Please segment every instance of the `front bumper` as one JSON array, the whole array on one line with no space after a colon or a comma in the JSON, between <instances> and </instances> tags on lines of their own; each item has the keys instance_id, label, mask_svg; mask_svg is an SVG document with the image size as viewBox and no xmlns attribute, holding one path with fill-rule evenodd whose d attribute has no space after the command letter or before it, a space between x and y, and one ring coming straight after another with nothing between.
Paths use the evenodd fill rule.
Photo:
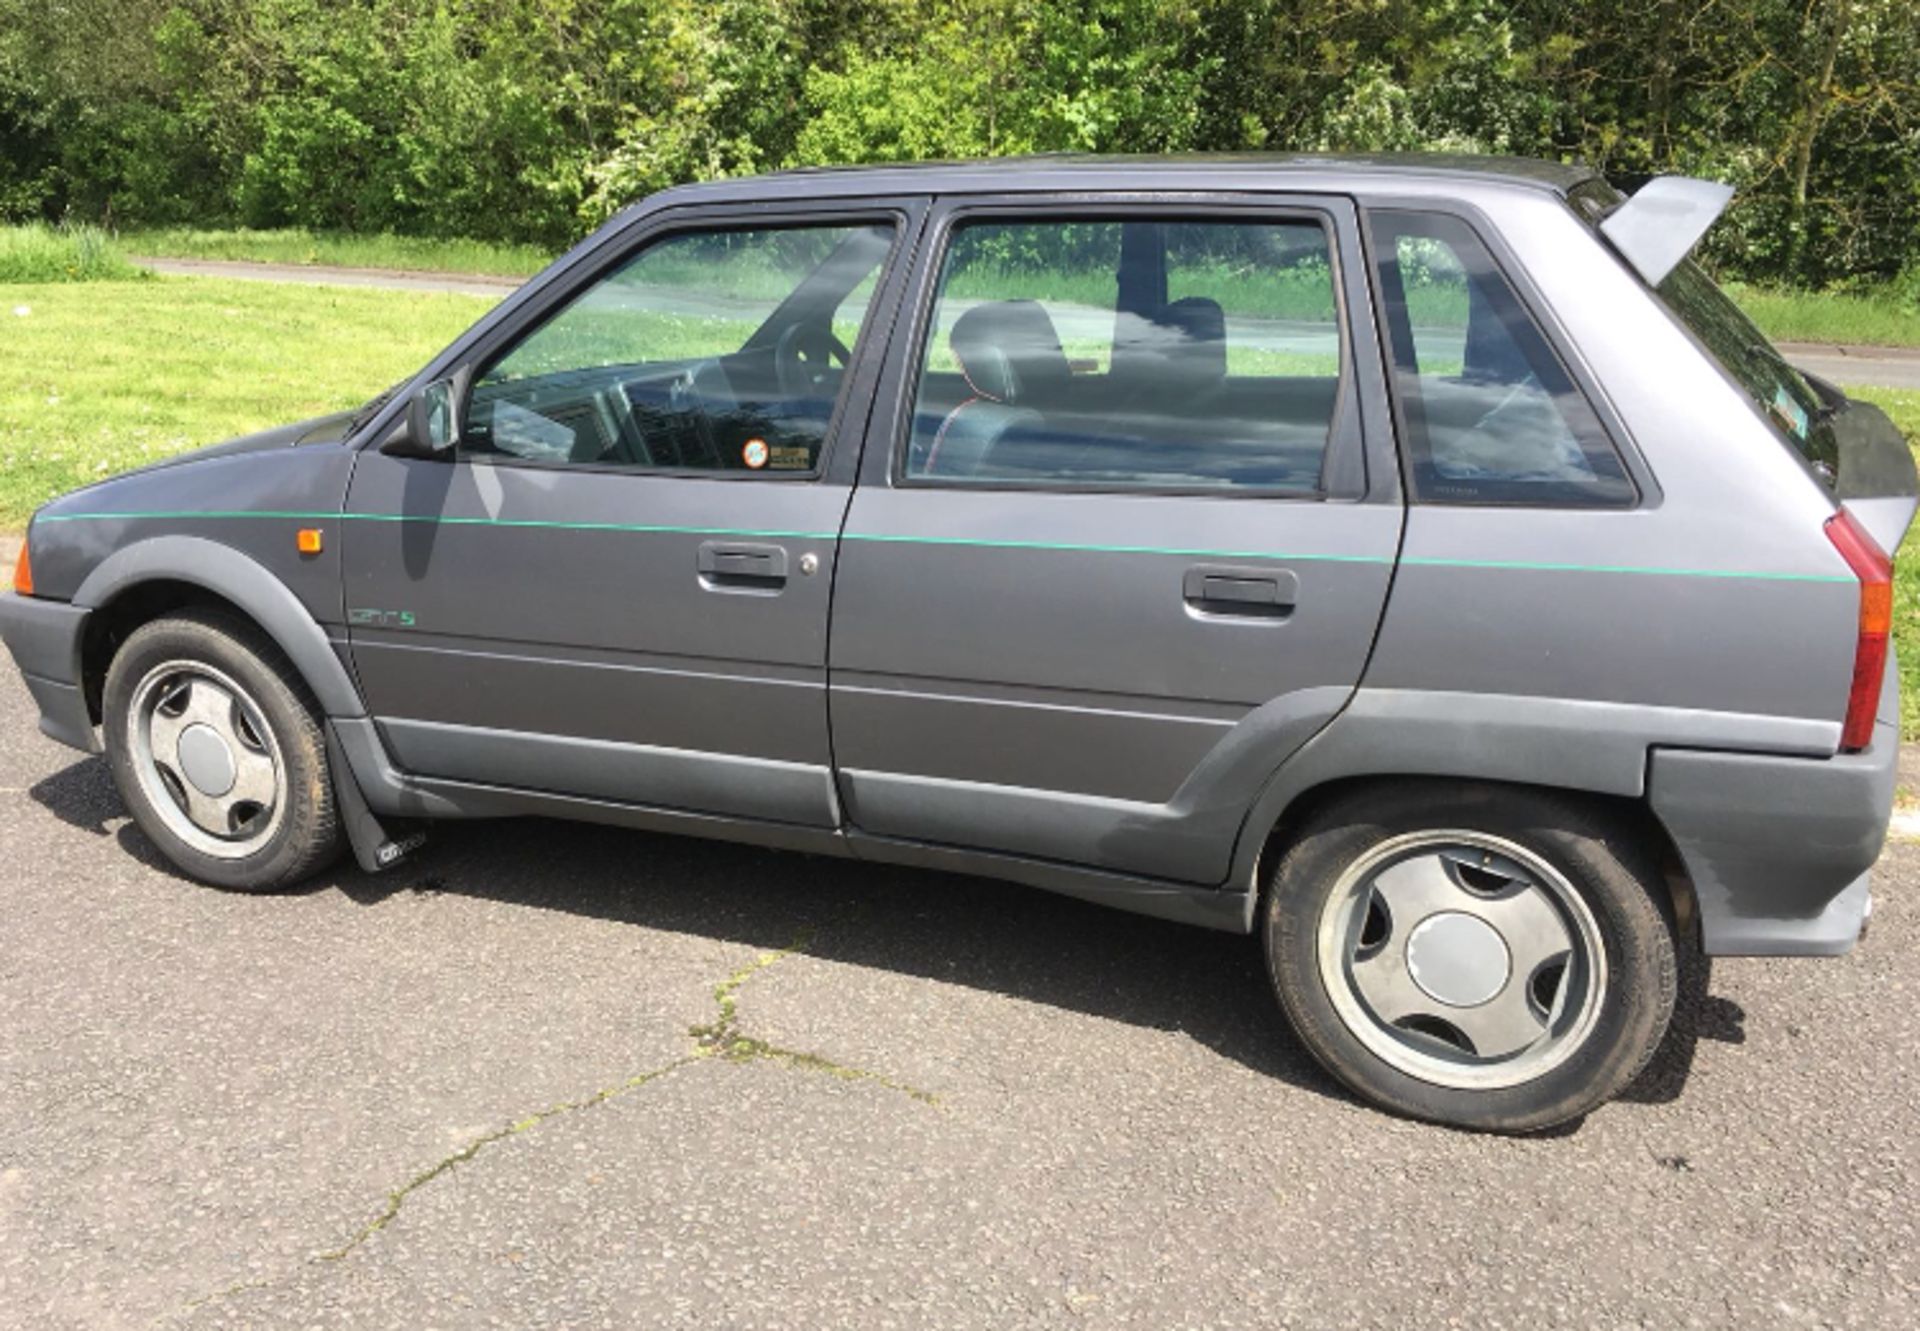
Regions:
<instances>
[{"instance_id":1,"label":"front bumper","mask_svg":"<svg viewBox=\"0 0 1920 1331\"><path fill-rule=\"evenodd\" d=\"M1703 950L1710 955L1840 955L1852 950L1871 910L1870 869L1882 849L1893 805L1899 743L1898 663L1889 660L1872 743L1866 751L1813 760L1760 754L1654 749L1650 761L1648 798L1672 837L1694 886Z\"/></svg>"},{"instance_id":2,"label":"front bumper","mask_svg":"<svg viewBox=\"0 0 1920 1331\"><path fill-rule=\"evenodd\" d=\"M0 595L0 632L40 710L40 730L51 738L90 754L102 751L85 698L81 667L81 649L89 610L63 602L8 594Z\"/></svg>"}]
</instances>

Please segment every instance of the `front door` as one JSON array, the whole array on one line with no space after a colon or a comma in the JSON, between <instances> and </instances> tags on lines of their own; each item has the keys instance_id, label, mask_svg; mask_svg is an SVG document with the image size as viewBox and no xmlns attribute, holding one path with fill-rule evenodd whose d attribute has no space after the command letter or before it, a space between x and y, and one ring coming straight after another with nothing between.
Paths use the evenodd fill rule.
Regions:
<instances>
[{"instance_id":1,"label":"front door","mask_svg":"<svg viewBox=\"0 0 1920 1331\"><path fill-rule=\"evenodd\" d=\"M800 214L742 224L720 214L656 225L640 243L476 353L457 456L450 462L363 454L350 485L343 577L353 660L373 714L399 766L429 777L828 827L839 817L830 769L824 680L829 602L838 532L851 486L854 448L839 437L865 336L903 215L883 208L860 216Z\"/></svg>"},{"instance_id":2,"label":"front door","mask_svg":"<svg viewBox=\"0 0 1920 1331\"><path fill-rule=\"evenodd\" d=\"M1279 763L1339 711L1359 680L1385 600L1401 524L1380 376L1350 205L1333 199L1183 206L1164 198L1139 204L950 206L936 215L907 333L893 351L842 546L831 654L831 724L850 819L863 833L990 850L1199 883L1222 882L1244 813Z\"/></svg>"}]
</instances>

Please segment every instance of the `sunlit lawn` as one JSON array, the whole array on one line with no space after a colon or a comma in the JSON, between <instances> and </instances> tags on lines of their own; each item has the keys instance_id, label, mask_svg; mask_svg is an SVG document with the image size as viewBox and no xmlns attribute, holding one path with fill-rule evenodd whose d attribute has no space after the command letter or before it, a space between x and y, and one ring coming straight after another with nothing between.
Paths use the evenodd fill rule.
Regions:
<instances>
[{"instance_id":1,"label":"sunlit lawn","mask_svg":"<svg viewBox=\"0 0 1920 1331\"><path fill-rule=\"evenodd\" d=\"M36 506L55 495L106 475L233 435L354 405L416 370L490 307L490 298L206 279L155 279L150 281L0 286L0 530L18 530Z\"/></svg>"}]
</instances>

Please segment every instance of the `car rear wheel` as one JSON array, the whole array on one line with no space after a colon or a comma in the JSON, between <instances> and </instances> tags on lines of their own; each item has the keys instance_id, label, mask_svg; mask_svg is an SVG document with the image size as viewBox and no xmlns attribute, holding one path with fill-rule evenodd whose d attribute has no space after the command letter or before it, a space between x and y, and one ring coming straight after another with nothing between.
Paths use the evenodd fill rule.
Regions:
<instances>
[{"instance_id":1,"label":"car rear wheel","mask_svg":"<svg viewBox=\"0 0 1920 1331\"><path fill-rule=\"evenodd\" d=\"M340 838L320 719L302 681L275 646L249 623L218 612L194 612L149 622L130 635L110 664L102 700L108 761L121 796L143 832L187 875L220 887L263 891L289 886L323 866L337 853Z\"/></svg>"},{"instance_id":2,"label":"car rear wheel","mask_svg":"<svg viewBox=\"0 0 1920 1331\"><path fill-rule=\"evenodd\" d=\"M1670 1019L1676 992L1675 944L1660 878L1627 826L1580 802L1532 791L1408 782L1360 790L1322 808L1304 825L1275 870L1266 901L1265 940L1275 990L1302 1040L1331 1072L1359 1094L1398 1113L1473 1129L1514 1132L1536 1131L1579 1117L1624 1089L1652 1058Z\"/></svg>"}]
</instances>

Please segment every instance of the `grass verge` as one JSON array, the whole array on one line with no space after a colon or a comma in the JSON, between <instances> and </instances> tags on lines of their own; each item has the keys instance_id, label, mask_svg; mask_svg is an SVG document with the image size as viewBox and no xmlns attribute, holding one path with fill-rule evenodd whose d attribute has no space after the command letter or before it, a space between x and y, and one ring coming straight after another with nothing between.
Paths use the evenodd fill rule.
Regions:
<instances>
[{"instance_id":1,"label":"grass verge","mask_svg":"<svg viewBox=\"0 0 1920 1331\"><path fill-rule=\"evenodd\" d=\"M482 297L233 281L156 278L140 281L41 286L0 285L0 530L20 531L33 509L53 496L111 474L237 434L352 406L416 370L493 303Z\"/></svg>"},{"instance_id":2,"label":"grass verge","mask_svg":"<svg viewBox=\"0 0 1920 1331\"><path fill-rule=\"evenodd\" d=\"M1771 340L1895 346L1920 346L1920 304L1895 297L1891 292L1868 295L1764 289L1729 283L1725 289Z\"/></svg>"},{"instance_id":3,"label":"grass verge","mask_svg":"<svg viewBox=\"0 0 1920 1331\"><path fill-rule=\"evenodd\" d=\"M100 228L82 225L52 227L42 224L0 227L0 284L40 284L143 279L149 275L129 262L115 240Z\"/></svg>"},{"instance_id":4,"label":"grass verge","mask_svg":"<svg viewBox=\"0 0 1920 1331\"><path fill-rule=\"evenodd\" d=\"M545 267L555 256L538 247L469 240L314 232L303 229L209 229L174 227L123 232L119 239L123 251L145 257L251 261L298 265L319 265L517 277L528 277Z\"/></svg>"}]
</instances>

